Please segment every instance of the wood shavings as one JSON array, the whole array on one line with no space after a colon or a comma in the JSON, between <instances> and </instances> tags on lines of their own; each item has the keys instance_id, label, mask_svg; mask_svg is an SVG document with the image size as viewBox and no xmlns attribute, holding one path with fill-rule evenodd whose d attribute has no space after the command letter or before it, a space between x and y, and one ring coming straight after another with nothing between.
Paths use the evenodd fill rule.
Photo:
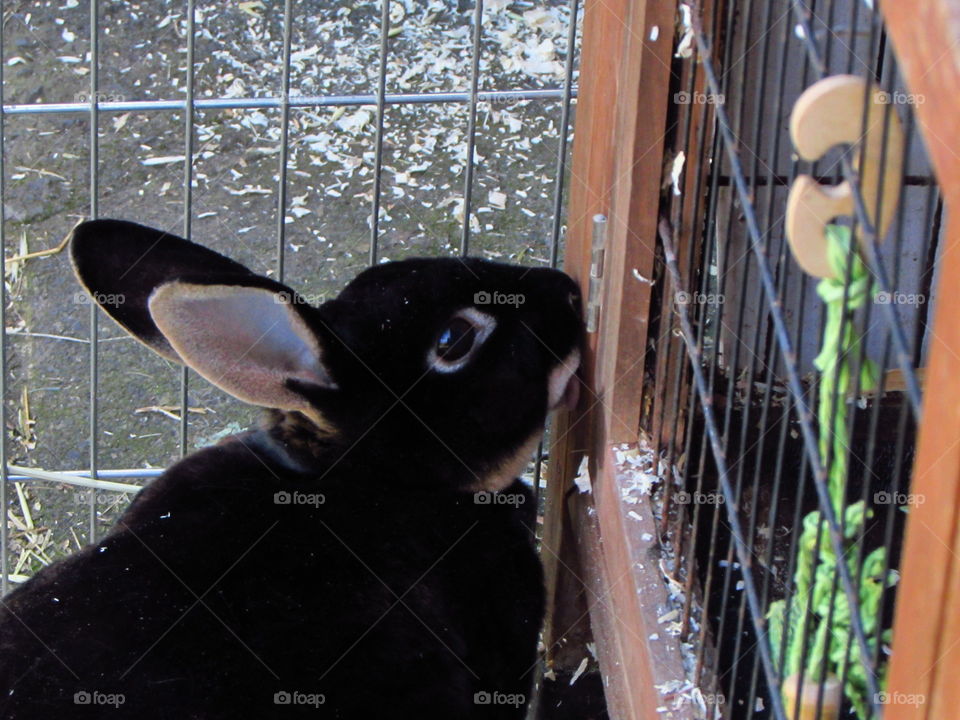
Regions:
<instances>
[{"instance_id":1,"label":"wood shavings","mask_svg":"<svg viewBox=\"0 0 960 720\"><path fill-rule=\"evenodd\" d=\"M238 6L240 10L254 17L259 18L261 10L266 10L266 6L261 0L251 0L253 1L240 2Z\"/></svg>"},{"instance_id":2,"label":"wood shavings","mask_svg":"<svg viewBox=\"0 0 960 720\"><path fill-rule=\"evenodd\" d=\"M664 624L676 620L679 616L679 610L672 610L658 617L658 624Z\"/></svg>"},{"instance_id":3,"label":"wood shavings","mask_svg":"<svg viewBox=\"0 0 960 720\"><path fill-rule=\"evenodd\" d=\"M586 670L588 666L589 661L589 657L584 657L570 679L569 684L572 687L580 677Z\"/></svg>"},{"instance_id":4,"label":"wood shavings","mask_svg":"<svg viewBox=\"0 0 960 720\"><path fill-rule=\"evenodd\" d=\"M357 134L371 122L372 118L372 114L367 110L361 109L349 115L344 115L334 122L340 129L353 135Z\"/></svg>"},{"instance_id":5,"label":"wood shavings","mask_svg":"<svg viewBox=\"0 0 960 720\"><path fill-rule=\"evenodd\" d=\"M574 479L575 484L581 494L592 492L592 486L589 471L589 465L588 458L584 457L581 461L576 477Z\"/></svg>"},{"instance_id":6,"label":"wood shavings","mask_svg":"<svg viewBox=\"0 0 960 720\"><path fill-rule=\"evenodd\" d=\"M697 717L704 718L707 710L705 701L701 689L689 680L685 679L676 679L655 686L663 699L668 705L664 707L664 711L673 710L679 710L690 707L697 711Z\"/></svg>"},{"instance_id":7,"label":"wood shavings","mask_svg":"<svg viewBox=\"0 0 960 720\"><path fill-rule=\"evenodd\" d=\"M174 412L180 410L180 406L157 406L156 405L138 408L134 410L134 414L153 413L158 413L177 421L181 421L181 416ZM196 407L188 407L188 413L192 413L204 415L213 411L208 408Z\"/></svg>"},{"instance_id":8,"label":"wood shavings","mask_svg":"<svg viewBox=\"0 0 960 720\"><path fill-rule=\"evenodd\" d=\"M628 447L624 449L615 449L614 454L617 466L617 477L621 490L621 497L624 502L631 504L637 504L642 496L648 496L655 483L659 482L659 478L648 470L652 467L653 454L649 452L640 453L637 449Z\"/></svg>"},{"instance_id":9,"label":"wood shavings","mask_svg":"<svg viewBox=\"0 0 960 720\"><path fill-rule=\"evenodd\" d=\"M242 189L233 189L227 188L227 192L231 195L239 196L250 195L272 195L273 191L272 188L266 188L258 186L253 187L249 185L245 185Z\"/></svg>"},{"instance_id":10,"label":"wood shavings","mask_svg":"<svg viewBox=\"0 0 960 720\"><path fill-rule=\"evenodd\" d=\"M679 197L681 194L680 182L685 162L685 152L681 150L674 158L671 167L670 177L674 195Z\"/></svg>"},{"instance_id":11,"label":"wood shavings","mask_svg":"<svg viewBox=\"0 0 960 720\"><path fill-rule=\"evenodd\" d=\"M675 56L679 58L689 59L694 55L694 49L695 37L692 28L692 9L688 4L682 3L679 8L681 16L680 26L683 30L683 34L677 46Z\"/></svg>"},{"instance_id":12,"label":"wood shavings","mask_svg":"<svg viewBox=\"0 0 960 720\"><path fill-rule=\"evenodd\" d=\"M174 155L170 156L163 156L147 158L141 161L141 164L145 166L156 166L182 162L186 159L184 155Z\"/></svg>"}]
</instances>

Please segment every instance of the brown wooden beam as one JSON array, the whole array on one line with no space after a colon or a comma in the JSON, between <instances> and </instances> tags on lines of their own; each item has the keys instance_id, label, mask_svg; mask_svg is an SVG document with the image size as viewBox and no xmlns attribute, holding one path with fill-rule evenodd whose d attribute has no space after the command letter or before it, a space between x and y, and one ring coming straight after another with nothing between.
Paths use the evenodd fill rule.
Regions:
<instances>
[{"instance_id":1,"label":"brown wooden beam","mask_svg":"<svg viewBox=\"0 0 960 720\"><path fill-rule=\"evenodd\" d=\"M612 718L659 718L662 701L654 687L654 666L665 667L641 640L651 621L640 614L637 597L639 579L634 564L633 535L624 531L623 512L614 479L604 479L597 497L566 499L581 457L589 451L596 472L613 473L607 458L612 444L637 441L650 295L650 285L636 281L633 270L649 278L653 271L672 54L677 0L586 0L565 268L580 283L587 298L594 215L607 215L606 255L599 331L591 337L586 361L589 390L582 394L582 415L557 417L553 432L543 544L548 593L548 608L545 638L550 659L558 659L570 631L568 619L581 616L584 598L600 633L598 647ZM596 514L589 523L585 503L596 498ZM578 592L571 592L570 577L576 577ZM582 577L592 578L583 593Z\"/></svg>"},{"instance_id":2,"label":"brown wooden beam","mask_svg":"<svg viewBox=\"0 0 960 720\"><path fill-rule=\"evenodd\" d=\"M954 720L960 706L960 684L956 680L960 667L960 373L960 329L952 290L960 285L960 177L960 101L960 3L943 0L885 1L881 5L907 87L924 101L913 108L944 195L950 218L942 243L938 300L925 377L924 403L911 491L925 501L910 508L902 562L902 577L898 594L886 720Z\"/></svg>"},{"instance_id":3,"label":"brown wooden beam","mask_svg":"<svg viewBox=\"0 0 960 720\"><path fill-rule=\"evenodd\" d=\"M616 99L613 181L610 197L600 334L604 341L596 359L595 390L602 399L601 430L609 443L637 441L644 363L650 308L650 285L635 278L635 272L648 279L653 276L661 194L661 184L671 72L673 30L676 16L676 3L671 0L636 0L629 4L626 19L626 37L620 62L619 93Z\"/></svg>"},{"instance_id":4,"label":"brown wooden beam","mask_svg":"<svg viewBox=\"0 0 960 720\"><path fill-rule=\"evenodd\" d=\"M614 116L618 91L618 63L623 51L628 0L586 0L584 6L580 74L571 172L565 269L580 285L584 299L588 297L593 216L609 212L610 189L613 179ZM590 427L589 408L597 403L591 392L581 392L581 412L575 416L562 411L555 416L552 430L541 556L544 564L547 601L544 635L548 664L560 668L570 661L560 650L570 646L569 637L585 638L587 618L570 585L577 586L581 574L576 548L570 541L571 520L567 512L565 497L587 445ZM593 386L592 371L597 337L591 335L584 360L584 380L588 388Z\"/></svg>"}]
</instances>

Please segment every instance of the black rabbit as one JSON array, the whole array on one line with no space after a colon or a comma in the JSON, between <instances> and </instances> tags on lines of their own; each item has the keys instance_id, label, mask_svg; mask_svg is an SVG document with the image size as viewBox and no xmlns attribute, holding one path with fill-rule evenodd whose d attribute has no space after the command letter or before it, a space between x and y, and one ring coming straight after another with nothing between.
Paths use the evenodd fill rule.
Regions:
<instances>
[{"instance_id":1,"label":"black rabbit","mask_svg":"<svg viewBox=\"0 0 960 720\"><path fill-rule=\"evenodd\" d=\"M186 364L233 396L271 409L262 429L236 435L183 459L139 493L116 527L97 544L47 568L5 598L0 613L0 718L262 719L267 718L522 718L530 689L544 601L541 570L531 534L535 509L530 491L517 479L540 435L548 410L566 400L575 403L582 331L578 288L560 271L516 267L477 259L420 259L382 264L360 273L335 299L313 308L292 290L199 245L154 229L123 221L97 220L77 227L70 248L76 273L90 294L131 334L163 356Z\"/></svg>"}]
</instances>

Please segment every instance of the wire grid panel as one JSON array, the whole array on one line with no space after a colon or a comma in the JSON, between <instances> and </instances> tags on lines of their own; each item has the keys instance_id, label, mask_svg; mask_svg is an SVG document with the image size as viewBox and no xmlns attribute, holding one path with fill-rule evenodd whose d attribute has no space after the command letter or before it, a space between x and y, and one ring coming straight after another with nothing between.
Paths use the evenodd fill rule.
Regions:
<instances>
[{"instance_id":1,"label":"wire grid panel","mask_svg":"<svg viewBox=\"0 0 960 720\"><path fill-rule=\"evenodd\" d=\"M3 404L0 417L11 434L2 445L0 499L13 521L2 525L2 580L19 580L108 527L134 491L177 457L255 422L256 413L133 343L80 294L59 243L76 221L92 217L124 217L182 234L296 287L312 302L323 302L365 265L417 255L470 254L536 265L557 265L561 255L566 162L577 71L579 0L503 3L389 0L354 3L284 2L282 14L254 4L163 3L150 6L92 0L15 9L6 20L0 46L3 110L0 134L4 264Z\"/></svg>"},{"instance_id":2,"label":"wire grid panel","mask_svg":"<svg viewBox=\"0 0 960 720\"><path fill-rule=\"evenodd\" d=\"M784 676L804 667L821 705L830 705L830 685L839 685L843 710L863 719L881 716L883 677L893 613L896 573L903 533L903 507L920 500L908 494L920 393L918 372L924 364L932 288L941 230L942 202L913 120L912 104L920 101L903 86L879 15L861 1L828 0L811 7L791 0L766 3L696 3L686 23L692 59L678 58L673 149L687 160L677 175L660 238L664 250L651 395L643 427L675 482L664 482L661 519L681 591L682 614L679 630L688 644L691 679L701 687L708 717L797 717L799 705L788 704ZM863 255L875 288L853 319L852 335L862 341L853 361L853 386L848 396L831 400L846 420L846 434L822 457L816 421L818 383L813 361L821 346L824 316L816 279L806 276L795 262L784 237L784 211L789 185L804 172L831 186L848 179L859 193L854 152L836 150L812 166L795 158L785 123L799 92L820 78L838 73L856 74L874 81L891 99L884 112L899 115L905 125L904 182L899 197L881 200L898 204L891 231L879 244L860 197L853 224L869 241ZM825 479L836 447L847 463L845 502L866 509L862 524L850 513L835 513ZM822 597L798 596L798 574L825 563L829 588ZM859 385L860 370L870 360L878 365L879 386L869 391ZM781 642L771 642L770 627L784 623ZM832 663L815 664L809 658L826 650ZM805 522L815 543L799 547ZM799 637L796 659L788 654L788 638Z\"/></svg>"}]
</instances>

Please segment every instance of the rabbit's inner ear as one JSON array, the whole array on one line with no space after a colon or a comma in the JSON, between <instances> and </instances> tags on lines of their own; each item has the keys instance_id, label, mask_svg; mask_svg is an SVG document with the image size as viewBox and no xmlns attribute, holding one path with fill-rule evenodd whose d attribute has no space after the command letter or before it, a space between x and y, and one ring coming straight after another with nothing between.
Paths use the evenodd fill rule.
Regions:
<instances>
[{"instance_id":1,"label":"rabbit's inner ear","mask_svg":"<svg viewBox=\"0 0 960 720\"><path fill-rule=\"evenodd\" d=\"M287 380L333 389L337 389L322 363L322 349L317 338L284 294L262 288L226 285L201 285L172 281L156 289L149 299L149 309L154 322L185 363L209 381L243 401L266 407L301 411L316 420L317 412L302 395L289 389Z\"/></svg>"}]
</instances>

